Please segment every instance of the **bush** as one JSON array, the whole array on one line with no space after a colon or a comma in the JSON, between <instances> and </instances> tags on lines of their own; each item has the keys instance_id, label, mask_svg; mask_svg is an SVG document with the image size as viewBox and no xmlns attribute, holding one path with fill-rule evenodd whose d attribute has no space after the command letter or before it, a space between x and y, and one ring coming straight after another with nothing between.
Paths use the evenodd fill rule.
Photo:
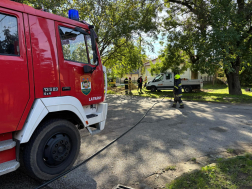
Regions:
<instances>
[{"instance_id":1,"label":"bush","mask_svg":"<svg viewBox=\"0 0 252 189\"><path fill-rule=\"evenodd\" d=\"M252 84L252 76L251 78L252 72L252 66L248 66L240 75L240 79L241 85L248 85Z\"/></svg>"},{"instance_id":2,"label":"bush","mask_svg":"<svg viewBox=\"0 0 252 189\"><path fill-rule=\"evenodd\" d=\"M107 90L107 94L115 94L115 92L111 90Z\"/></svg>"}]
</instances>

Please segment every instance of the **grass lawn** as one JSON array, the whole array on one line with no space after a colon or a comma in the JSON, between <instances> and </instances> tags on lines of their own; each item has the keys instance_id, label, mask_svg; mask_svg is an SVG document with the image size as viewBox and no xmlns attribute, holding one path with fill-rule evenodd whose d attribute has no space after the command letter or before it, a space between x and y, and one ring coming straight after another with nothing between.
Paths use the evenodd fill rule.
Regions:
<instances>
[{"instance_id":1,"label":"grass lawn","mask_svg":"<svg viewBox=\"0 0 252 189\"><path fill-rule=\"evenodd\" d=\"M252 92L249 92L245 91L246 86L242 88L242 95L229 95L228 92L228 88L227 86L223 84L224 85L217 84L213 86L212 84L205 84L203 88L200 92L184 93L183 94L182 100L202 101L219 102L240 103L252 103ZM132 90L132 95L147 97L157 98L161 98L165 96L168 96L165 98L170 98L174 96L172 90L163 90L160 92L152 92L145 89L143 90L143 94L141 94L135 89L136 90ZM121 86L117 88L122 90L116 90L118 91L112 90L114 89L108 91L108 94L117 94L124 95L124 91L122 86Z\"/></svg>"},{"instance_id":2,"label":"grass lawn","mask_svg":"<svg viewBox=\"0 0 252 189\"><path fill-rule=\"evenodd\" d=\"M222 188L229 189L242 189L252 188L252 154L246 154L246 155L228 159L219 159L216 164L212 164L208 166L203 167L201 170L192 172L193 173L187 173L178 178L174 180L170 183L166 185L166 189L185 189L189 188L192 189L207 188L211 189L213 188L224 189Z\"/></svg>"}]
</instances>

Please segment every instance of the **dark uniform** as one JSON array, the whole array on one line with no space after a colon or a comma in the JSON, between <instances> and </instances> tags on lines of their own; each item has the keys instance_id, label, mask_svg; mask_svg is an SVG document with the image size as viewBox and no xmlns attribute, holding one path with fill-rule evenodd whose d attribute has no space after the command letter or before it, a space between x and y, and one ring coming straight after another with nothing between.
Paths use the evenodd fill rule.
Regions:
<instances>
[{"instance_id":1,"label":"dark uniform","mask_svg":"<svg viewBox=\"0 0 252 189\"><path fill-rule=\"evenodd\" d=\"M142 76L140 76L137 81L138 85L138 91L140 89L141 94L142 92L142 85L143 81Z\"/></svg>"},{"instance_id":2,"label":"dark uniform","mask_svg":"<svg viewBox=\"0 0 252 189\"><path fill-rule=\"evenodd\" d=\"M128 78L126 77L124 81L125 87L125 94L128 94Z\"/></svg>"},{"instance_id":3,"label":"dark uniform","mask_svg":"<svg viewBox=\"0 0 252 189\"><path fill-rule=\"evenodd\" d=\"M179 109L180 108L184 108L184 107L183 103L181 99L182 95L182 88L180 76L178 77L176 74L175 78L174 87L174 102L172 107L176 108L176 105L178 101L180 105ZM176 75L178 78L179 79L176 79Z\"/></svg>"}]
</instances>

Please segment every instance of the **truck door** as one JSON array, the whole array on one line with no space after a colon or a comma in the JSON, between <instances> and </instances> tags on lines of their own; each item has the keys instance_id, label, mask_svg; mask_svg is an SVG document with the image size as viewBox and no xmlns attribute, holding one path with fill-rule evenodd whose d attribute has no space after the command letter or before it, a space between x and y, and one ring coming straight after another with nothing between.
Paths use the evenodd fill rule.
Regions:
<instances>
[{"instance_id":1,"label":"truck door","mask_svg":"<svg viewBox=\"0 0 252 189\"><path fill-rule=\"evenodd\" d=\"M158 91L159 90L160 90L164 88L164 76L165 75L161 74L157 76L156 76L153 81Z\"/></svg>"},{"instance_id":2,"label":"truck door","mask_svg":"<svg viewBox=\"0 0 252 189\"><path fill-rule=\"evenodd\" d=\"M172 88L173 88L174 82L174 78L172 77L172 73L165 73L164 76L164 84L165 88L169 89Z\"/></svg>"},{"instance_id":3,"label":"truck door","mask_svg":"<svg viewBox=\"0 0 252 189\"><path fill-rule=\"evenodd\" d=\"M95 62L93 59L93 53L92 48L91 39L90 35L85 35L75 30L75 26L58 22L56 22L56 30L57 36L58 50L60 73L60 80L61 96L72 96L77 98L84 105L96 104L102 102L104 97L104 76L100 60ZM94 68L96 67L93 73L88 73L84 74L84 65L88 65Z\"/></svg>"},{"instance_id":4,"label":"truck door","mask_svg":"<svg viewBox=\"0 0 252 189\"><path fill-rule=\"evenodd\" d=\"M29 92L28 71L24 34L23 17L21 13L0 8L0 74L0 133L3 133L15 131L21 118L26 106L30 96Z\"/></svg>"}]
</instances>

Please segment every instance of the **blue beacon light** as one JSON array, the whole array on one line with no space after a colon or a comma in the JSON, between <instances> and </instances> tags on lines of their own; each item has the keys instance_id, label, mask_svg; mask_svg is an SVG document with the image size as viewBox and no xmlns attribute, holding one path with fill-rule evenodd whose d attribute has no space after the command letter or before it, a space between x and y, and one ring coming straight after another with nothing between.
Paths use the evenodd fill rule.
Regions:
<instances>
[{"instance_id":1,"label":"blue beacon light","mask_svg":"<svg viewBox=\"0 0 252 189\"><path fill-rule=\"evenodd\" d=\"M79 21L79 15L78 10L72 9L71 8L68 12L68 14L69 18L74 20Z\"/></svg>"}]
</instances>

